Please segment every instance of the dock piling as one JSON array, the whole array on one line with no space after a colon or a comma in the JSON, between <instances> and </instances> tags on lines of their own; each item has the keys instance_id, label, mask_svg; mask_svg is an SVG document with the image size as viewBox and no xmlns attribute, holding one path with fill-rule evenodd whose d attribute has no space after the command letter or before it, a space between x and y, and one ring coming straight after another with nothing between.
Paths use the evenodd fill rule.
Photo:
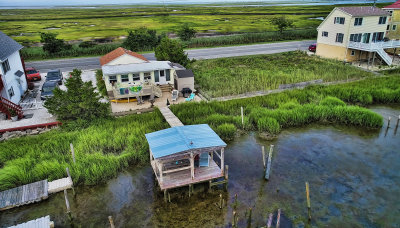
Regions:
<instances>
[{"instance_id":1,"label":"dock piling","mask_svg":"<svg viewBox=\"0 0 400 228\"><path fill-rule=\"evenodd\" d=\"M110 228L115 228L115 227L112 216L108 216L109 221L110 225Z\"/></svg>"},{"instance_id":2,"label":"dock piling","mask_svg":"<svg viewBox=\"0 0 400 228\"><path fill-rule=\"evenodd\" d=\"M76 195L75 192L73 185L72 178L70 174L69 169L70 168L66 167L66 171L68 176L70 179L72 183L72 188L74 197Z\"/></svg>"},{"instance_id":3,"label":"dock piling","mask_svg":"<svg viewBox=\"0 0 400 228\"><path fill-rule=\"evenodd\" d=\"M272 160L272 156L274 145L271 145L270 148L268 159L267 167L265 175L265 179L268 180L269 180L271 166Z\"/></svg>"},{"instance_id":4,"label":"dock piling","mask_svg":"<svg viewBox=\"0 0 400 228\"><path fill-rule=\"evenodd\" d=\"M276 228L279 228L280 227L280 223L281 209L278 209L278 213L277 218Z\"/></svg>"},{"instance_id":5,"label":"dock piling","mask_svg":"<svg viewBox=\"0 0 400 228\"><path fill-rule=\"evenodd\" d=\"M67 190L64 190L64 194L65 200L66 205L67 213L69 220L72 220L71 209L70 211L70 206L67 193Z\"/></svg>"},{"instance_id":6,"label":"dock piling","mask_svg":"<svg viewBox=\"0 0 400 228\"><path fill-rule=\"evenodd\" d=\"M265 153L265 149L263 145L262 147L262 154L263 162L264 172L266 168L266 162Z\"/></svg>"},{"instance_id":7,"label":"dock piling","mask_svg":"<svg viewBox=\"0 0 400 228\"><path fill-rule=\"evenodd\" d=\"M76 162L75 157L74 148L72 143L70 143L70 147L73 160L74 165Z\"/></svg>"},{"instance_id":8,"label":"dock piling","mask_svg":"<svg viewBox=\"0 0 400 228\"><path fill-rule=\"evenodd\" d=\"M220 199L219 208L222 209L222 194L219 195Z\"/></svg>"},{"instance_id":9,"label":"dock piling","mask_svg":"<svg viewBox=\"0 0 400 228\"><path fill-rule=\"evenodd\" d=\"M309 184L308 182L304 183L306 184L306 194L307 202L308 216L308 220L311 221L311 206L310 202L309 189Z\"/></svg>"},{"instance_id":10,"label":"dock piling","mask_svg":"<svg viewBox=\"0 0 400 228\"><path fill-rule=\"evenodd\" d=\"M227 165L225 165L224 175L225 181L224 185L226 192L228 189L228 181L229 177L228 172L229 166Z\"/></svg>"},{"instance_id":11,"label":"dock piling","mask_svg":"<svg viewBox=\"0 0 400 228\"><path fill-rule=\"evenodd\" d=\"M391 127L390 126L391 116L388 117L388 121L387 128Z\"/></svg>"},{"instance_id":12,"label":"dock piling","mask_svg":"<svg viewBox=\"0 0 400 228\"><path fill-rule=\"evenodd\" d=\"M273 215L274 214L270 213L269 216L267 224L267 228L271 228L272 227Z\"/></svg>"},{"instance_id":13,"label":"dock piling","mask_svg":"<svg viewBox=\"0 0 400 228\"><path fill-rule=\"evenodd\" d=\"M250 206L249 211L247 223L247 228L251 228L252 213L252 209Z\"/></svg>"},{"instance_id":14,"label":"dock piling","mask_svg":"<svg viewBox=\"0 0 400 228\"><path fill-rule=\"evenodd\" d=\"M244 114L243 107L241 107L241 115L242 127L244 130Z\"/></svg>"}]
</instances>

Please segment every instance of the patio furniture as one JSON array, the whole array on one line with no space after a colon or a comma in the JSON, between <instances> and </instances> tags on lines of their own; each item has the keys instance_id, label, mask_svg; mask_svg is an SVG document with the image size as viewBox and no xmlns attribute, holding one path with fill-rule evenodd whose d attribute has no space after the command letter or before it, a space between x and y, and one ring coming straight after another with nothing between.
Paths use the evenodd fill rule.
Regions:
<instances>
[{"instance_id":1,"label":"patio furniture","mask_svg":"<svg viewBox=\"0 0 400 228\"><path fill-rule=\"evenodd\" d=\"M190 97L189 97L184 100L188 101L192 101L194 99L195 95L194 93L191 93Z\"/></svg>"},{"instance_id":2,"label":"patio furniture","mask_svg":"<svg viewBox=\"0 0 400 228\"><path fill-rule=\"evenodd\" d=\"M200 156L199 167L208 167L209 165L209 154L207 153L201 153Z\"/></svg>"},{"instance_id":3,"label":"patio furniture","mask_svg":"<svg viewBox=\"0 0 400 228\"><path fill-rule=\"evenodd\" d=\"M175 101L176 102L178 98L179 91L177 90L173 90L172 93L172 101Z\"/></svg>"}]
</instances>

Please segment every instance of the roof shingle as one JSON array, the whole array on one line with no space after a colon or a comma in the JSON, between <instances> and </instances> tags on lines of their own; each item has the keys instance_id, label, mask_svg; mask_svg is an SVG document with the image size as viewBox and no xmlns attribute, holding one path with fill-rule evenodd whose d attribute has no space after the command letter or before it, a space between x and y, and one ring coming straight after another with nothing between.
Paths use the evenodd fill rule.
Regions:
<instances>
[{"instance_id":1,"label":"roof shingle","mask_svg":"<svg viewBox=\"0 0 400 228\"><path fill-rule=\"evenodd\" d=\"M390 14L386 11L376 7L368 6L358 6L356 7L338 7L338 9L343 11L351 15L352 16L389 16Z\"/></svg>"},{"instance_id":2,"label":"roof shingle","mask_svg":"<svg viewBox=\"0 0 400 228\"><path fill-rule=\"evenodd\" d=\"M386 9L400 9L400 0L397 1L391 5L389 5L382 8Z\"/></svg>"},{"instance_id":3,"label":"roof shingle","mask_svg":"<svg viewBox=\"0 0 400 228\"><path fill-rule=\"evenodd\" d=\"M17 51L18 51L23 48L23 46L2 32L0 30L0 61L4 61L12 54Z\"/></svg>"},{"instance_id":4,"label":"roof shingle","mask_svg":"<svg viewBox=\"0 0 400 228\"><path fill-rule=\"evenodd\" d=\"M118 48L105 55L100 58L100 63L102 66L121 56L125 54L127 54L145 61L148 62L148 58L147 60L144 56L126 49L121 47Z\"/></svg>"}]
</instances>

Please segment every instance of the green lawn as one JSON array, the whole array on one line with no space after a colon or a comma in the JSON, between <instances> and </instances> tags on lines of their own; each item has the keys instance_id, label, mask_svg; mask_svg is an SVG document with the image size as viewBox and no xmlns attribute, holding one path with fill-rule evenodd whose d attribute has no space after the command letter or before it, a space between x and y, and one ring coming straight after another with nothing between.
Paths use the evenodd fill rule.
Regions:
<instances>
[{"instance_id":1,"label":"green lawn","mask_svg":"<svg viewBox=\"0 0 400 228\"><path fill-rule=\"evenodd\" d=\"M195 82L204 93L210 97L218 97L245 93L255 91L277 89L280 84L288 84L313 80L322 78L325 82L361 78L371 76L372 74L351 66L345 65L339 61L324 59L314 56L309 56L303 52L296 51L269 55L262 55L205 60L197 61L193 64L193 68L195 76Z\"/></svg>"}]
</instances>

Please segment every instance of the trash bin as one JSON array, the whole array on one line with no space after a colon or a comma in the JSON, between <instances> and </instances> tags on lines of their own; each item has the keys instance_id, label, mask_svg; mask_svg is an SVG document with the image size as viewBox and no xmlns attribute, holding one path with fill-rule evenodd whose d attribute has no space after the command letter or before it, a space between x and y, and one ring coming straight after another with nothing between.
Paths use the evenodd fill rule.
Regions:
<instances>
[{"instance_id":1,"label":"trash bin","mask_svg":"<svg viewBox=\"0 0 400 228\"><path fill-rule=\"evenodd\" d=\"M189 97L192 92L193 91L189 88L183 88L181 92L182 92L182 93L185 98Z\"/></svg>"}]
</instances>

